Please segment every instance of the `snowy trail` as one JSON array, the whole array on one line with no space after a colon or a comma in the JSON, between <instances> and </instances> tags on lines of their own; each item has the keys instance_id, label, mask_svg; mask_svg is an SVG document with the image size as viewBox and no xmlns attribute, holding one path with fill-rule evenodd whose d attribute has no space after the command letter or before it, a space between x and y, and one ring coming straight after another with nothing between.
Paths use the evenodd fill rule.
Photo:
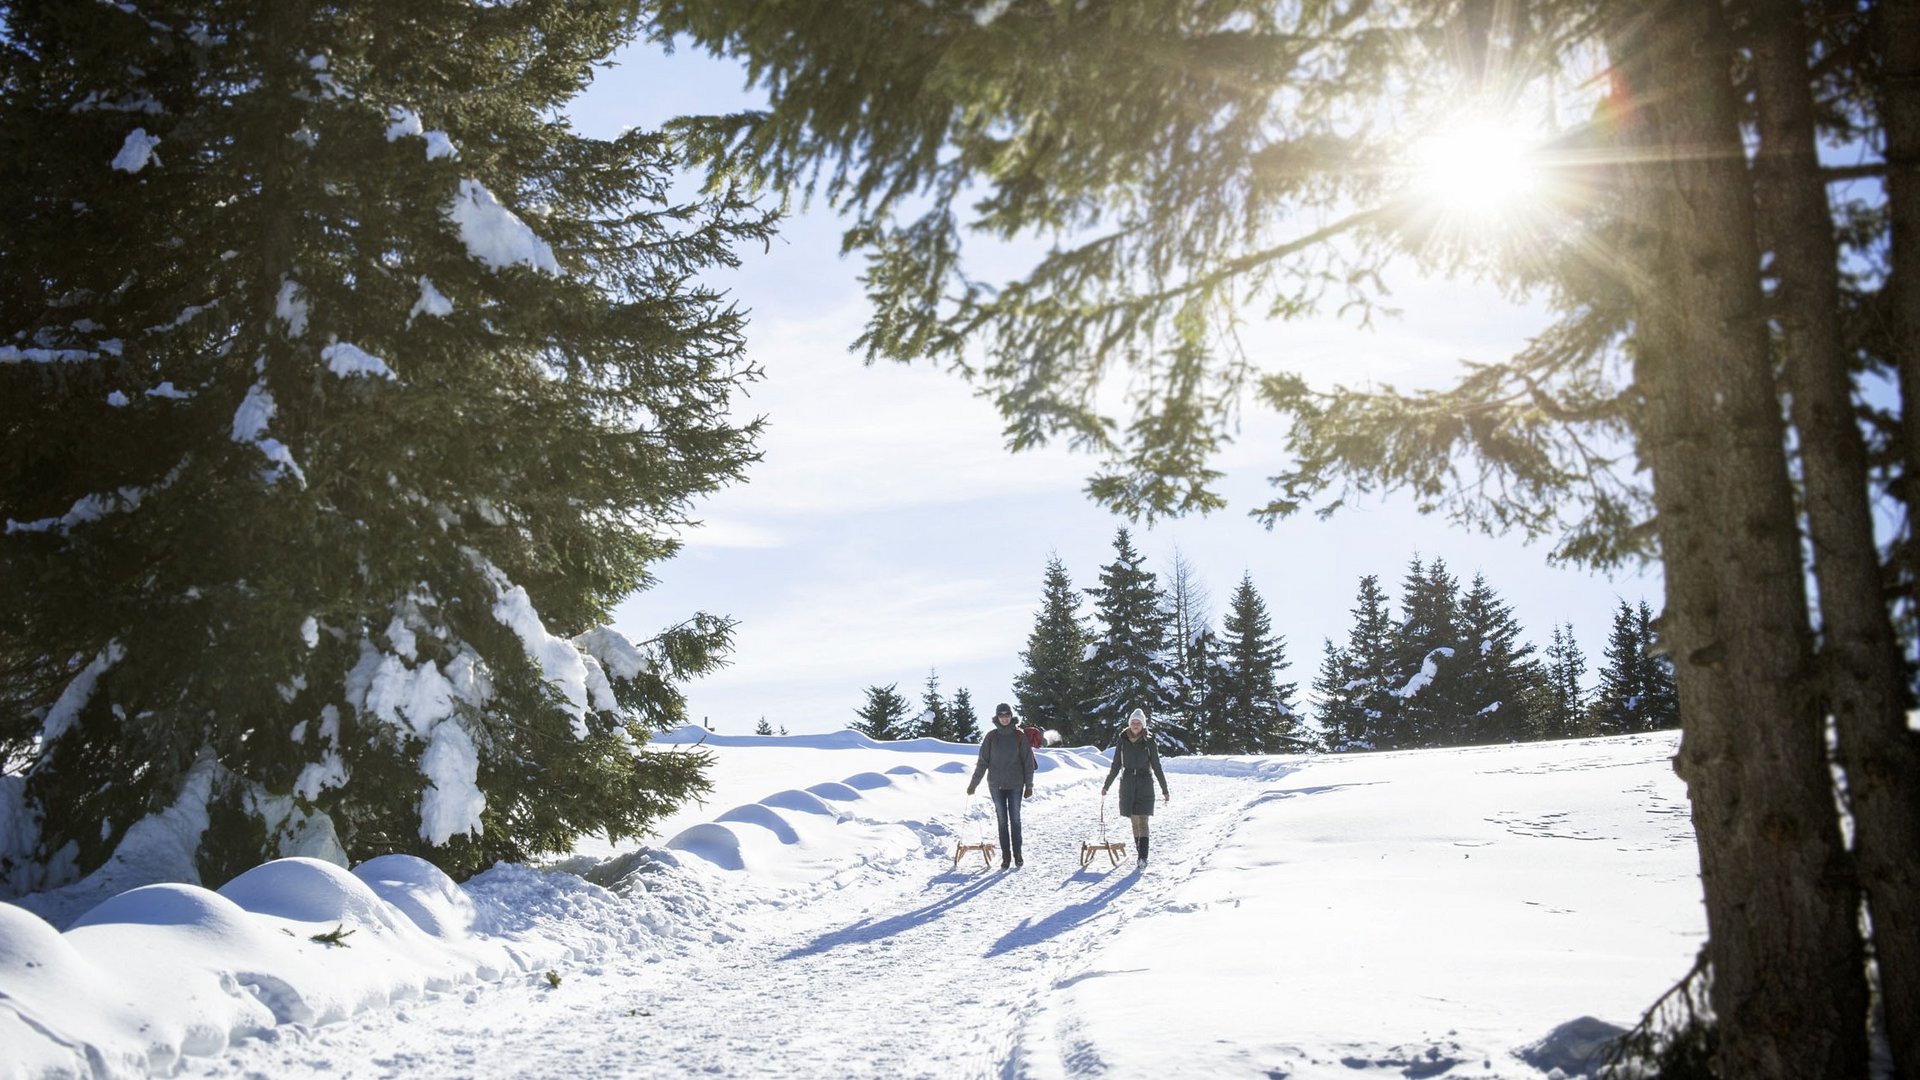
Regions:
<instances>
[{"instance_id":1,"label":"snowy trail","mask_svg":"<svg viewBox=\"0 0 1920 1080\"><path fill-rule=\"evenodd\" d=\"M622 957L566 974L558 988L533 978L447 994L310 1031L295 1026L192 1064L190 1073L209 1076L467 1076L688 1075L1065 1077L1103 1072L1099 1054L1055 992L1115 969L1101 951L1117 927L1161 907L1231 831L1264 785L1218 776L1175 775L1172 799L1155 815L1151 866L1135 874L1130 856L1115 870L1102 857L1087 871L1078 870L1079 843L1096 829L1098 778L1045 790L1025 807L1027 866L1016 870L951 869L949 836L929 836L925 853L900 874L855 872L830 882L781 920L753 919L746 935L697 944L678 956ZM1110 836L1127 840L1127 828L1108 819Z\"/></svg>"}]
</instances>

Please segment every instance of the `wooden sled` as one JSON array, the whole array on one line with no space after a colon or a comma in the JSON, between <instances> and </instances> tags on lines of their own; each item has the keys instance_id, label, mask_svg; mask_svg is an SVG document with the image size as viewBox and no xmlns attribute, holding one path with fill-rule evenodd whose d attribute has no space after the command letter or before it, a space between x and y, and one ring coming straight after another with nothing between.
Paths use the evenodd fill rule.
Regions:
<instances>
[{"instance_id":1,"label":"wooden sled","mask_svg":"<svg viewBox=\"0 0 1920 1080\"><path fill-rule=\"evenodd\" d=\"M1126 850L1126 844L1119 842L1107 842L1103 840L1098 842L1094 841L1083 841L1080 854L1080 867L1085 871L1099 854L1104 853L1110 858L1112 867L1118 867L1122 857Z\"/></svg>"},{"instance_id":2,"label":"wooden sled","mask_svg":"<svg viewBox=\"0 0 1920 1080\"><path fill-rule=\"evenodd\" d=\"M990 869L997 850L996 844L983 842L974 844L962 843L956 846L953 865L956 870L965 856L973 851L980 854L984 867Z\"/></svg>"},{"instance_id":3,"label":"wooden sled","mask_svg":"<svg viewBox=\"0 0 1920 1080\"><path fill-rule=\"evenodd\" d=\"M1105 798L1102 792L1098 834L1098 839L1083 840L1081 847L1080 866L1082 870L1087 869L1095 858L1104 852L1109 858L1113 867L1118 867L1128 846L1123 842L1109 840L1105 822Z\"/></svg>"}]
</instances>

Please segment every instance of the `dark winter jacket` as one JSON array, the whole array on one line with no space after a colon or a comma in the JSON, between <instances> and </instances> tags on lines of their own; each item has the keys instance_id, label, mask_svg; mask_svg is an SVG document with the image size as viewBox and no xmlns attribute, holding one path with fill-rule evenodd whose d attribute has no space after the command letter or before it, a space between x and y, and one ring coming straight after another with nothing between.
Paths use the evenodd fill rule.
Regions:
<instances>
[{"instance_id":1,"label":"dark winter jacket","mask_svg":"<svg viewBox=\"0 0 1920 1080\"><path fill-rule=\"evenodd\" d=\"M1113 747L1113 760L1103 792L1112 786L1116 775L1120 777L1119 812L1123 815L1151 815L1154 811L1153 779L1157 779L1160 791L1167 794L1167 784L1152 733L1147 731L1137 740L1131 739L1124 729Z\"/></svg>"},{"instance_id":2,"label":"dark winter jacket","mask_svg":"<svg viewBox=\"0 0 1920 1080\"><path fill-rule=\"evenodd\" d=\"M1013 724L1000 725L996 723L982 738L977 762L969 790L974 790L984 773L990 789L1024 789L1032 785L1036 769L1036 759L1025 735Z\"/></svg>"}]
</instances>

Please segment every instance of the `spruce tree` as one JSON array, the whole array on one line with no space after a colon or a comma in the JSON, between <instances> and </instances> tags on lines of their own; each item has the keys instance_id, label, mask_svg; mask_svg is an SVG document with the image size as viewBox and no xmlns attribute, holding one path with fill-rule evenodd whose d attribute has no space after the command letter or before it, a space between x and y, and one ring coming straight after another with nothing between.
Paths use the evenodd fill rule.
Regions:
<instances>
[{"instance_id":1,"label":"spruce tree","mask_svg":"<svg viewBox=\"0 0 1920 1080\"><path fill-rule=\"evenodd\" d=\"M1169 721L1174 727L1190 732L1193 747L1207 747L1215 741L1212 729L1219 717L1211 710L1212 691L1209 684L1216 667L1207 593L1192 565L1176 549L1163 594L1167 632L1167 664L1171 679L1169 690L1172 698Z\"/></svg>"},{"instance_id":2,"label":"spruce tree","mask_svg":"<svg viewBox=\"0 0 1920 1080\"><path fill-rule=\"evenodd\" d=\"M856 713L857 721L851 725L852 729L876 741L893 741L910 737L912 732L908 701L898 694L897 683L884 686L870 686L865 690L867 701Z\"/></svg>"},{"instance_id":3,"label":"spruce tree","mask_svg":"<svg viewBox=\"0 0 1920 1080\"><path fill-rule=\"evenodd\" d=\"M1622 600L1617 607L1601 673L1589 714L1589 730L1604 735L1638 732L1677 726L1678 718L1670 664L1664 656L1655 655L1651 611L1644 600L1636 608Z\"/></svg>"},{"instance_id":4,"label":"spruce tree","mask_svg":"<svg viewBox=\"0 0 1920 1080\"><path fill-rule=\"evenodd\" d=\"M1312 697L1321 748L1331 753L1365 748L1365 714L1356 691L1356 681L1346 654L1329 639L1323 641L1323 659L1312 686Z\"/></svg>"},{"instance_id":5,"label":"spruce tree","mask_svg":"<svg viewBox=\"0 0 1920 1080\"><path fill-rule=\"evenodd\" d=\"M1484 575L1477 573L1459 606L1460 643L1453 696L1460 714L1450 742L1476 744L1522 740L1532 737L1532 723L1529 717L1529 689L1540 681L1532 643L1521 642L1521 629L1511 610L1486 581Z\"/></svg>"},{"instance_id":6,"label":"spruce tree","mask_svg":"<svg viewBox=\"0 0 1920 1080\"><path fill-rule=\"evenodd\" d=\"M1635 628L1639 639L1641 654L1648 662L1644 670L1641 693L1645 703L1643 714L1647 730L1675 729L1682 726L1672 658L1663 650L1655 624L1655 617L1649 604L1643 599L1635 607Z\"/></svg>"},{"instance_id":7,"label":"spruce tree","mask_svg":"<svg viewBox=\"0 0 1920 1080\"><path fill-rule=\"evenodd\" d=\"M1167 657L1167 612L1154 574L1144 569L1144 557L1134 549L1127 529L1121 527L1115 535L1115 560L1101 568L1099 587L1087 590L1094 600L1095 631L1088 675L1091 691L1085 708L1090 730L1103 746L1112 742L1134 708L1146 711L1162 752L1170 755L1191 752L1192 736L1177 713L1172 674Z\"/></svg>"},{"instance_id":8,"label":"spruce tree","mask_svg":"<svg viewBox=\"0 0 1920 1080\"><path fill-rule=\"evenodd\" d=\"M1532 709L1536 737L1544 739L1563 739L1586 733L1586 722L1583 704L1586 696L1581 684L1585 676L1586 659L1574 636L1571 624L1554 626Z\"/></svg>"},{"instance_id":9,"label":"spruce tree","mask_svg":"<svg viewBox=\"0 0 1920 1080\"><path fill-rule=\"evenodd\" d=\"M951 715L949 705L940 693L937 669L931 669L925 683L921 700L922 711L909 729L907 737L926 737L940 739L950 739Z\"/></svg>"},{"instance_id":10,"label":"spruce tree","mask_svg":"<svg viewBox=\"0 0 1920 1080\"><path fill-rule=\"evenodd\" d=\"M702 614L637 644L602 625L675 547L693 499L743 475L757 428L728 416L729 398L755 372L742 356L742 316L696 279L768 226L731 192L678 203L667 192L680 161L673 138L637 129L603 141L574 132L559 110L630 35L626 2L469 4L275 2L268 4L30 4L0 8L0 141L15 149L0 167L0 404L10 454L0 466L0 575L9 585L0 757L24 762L44 856L70 850L76 870L97 867L139 818L205 790L210 824L195 855L207 881L285 852L344 859L414 851L457 873L565 849L584 832L633 835L701 785L701 755L638 753L651 729L684 719L677 683L712 667L728 647L731 623Z\"/></svg>"},{"instance_id":11,"label":"spruce tree","mask_svg":"<svg viewBox=\"0 0 1920 1080\"><path fill-rule=\"evenodd\" d=\"M1344 667L1344 695L1358 727L1340 734L1345 749L1394 749L1400 699L1393 692L1399 685L1393 681L1392 658L1396 629L1388 610L1388 596L1380 589L1377 575L1364 575L1359 582L1348 643L1341 651Z\"/></svg>"},{"instance_id":12,"label":"spruce tree","mask_svg":"<svg viewBox=\"0 0 1920 1080\"><path fill-rule=\"evenodd\" d=\"M966 743L978 742L981 736L978 717L969 692L965 687L956 690L951 704L948 731L943 737L955 742Z\"/></svg>"},{"instance_id":13,"label":"spruce tree","mask_svg":"<svg viewBox=\"0 0 1920 1080\"><path fill-rule=\"evenodd\" d=\"M1059 733L1064 745L1098 744L1103 733L1088 724L1086 709L1088 690L1086 663L1092 637L1079 611L1081 601L1061 560L1056 556L1050 558L1044 575L1041 607L1020 657L1022 668L1014 680L1014 692L1021 714L1030 723Z\"/></svg>"},{"instance_id":14,"label":"spruce tree","mask_svg":"<svg viewBox=\"0 0 1920 1080\"><path fill-rule=\"evenodd\" d=\"M1424 566L1417 555L1411 559L1402 588L1400 618L1388 667L1391 691L1398 702L1389 745L1403 748L1442 745L1456 740L1455 731L1461 719L1456 686L1459 663L1458 584L1440 558Z\"/></svg>"},{"instance_id":15,"label":"spruce tree","mask_svg":"<svg viewBox=\"0 0 1920 1080\"><path fill-rule=\"evenodd\" d=\"M1279 682L1280 673L1290 666L1285 657L1285 639L1272 634L1268 612L1248 573L1232 595L1220 638L1218 711L1206 752L1234 754L1271 754L1298 749L1300 728L1291 702L1298 684Z\"/></svg>"},{"instance_id":16,"label":"spruce tree","mask_svg":"<svg viewBox=\"0 0 1920 1080\"><path fill-rule=\"evenodd\" d=\"M763 714L758 721L754 730L754 734L762 736L770 736L775 733L773 727Z\"/></svg>"}]
</instances>

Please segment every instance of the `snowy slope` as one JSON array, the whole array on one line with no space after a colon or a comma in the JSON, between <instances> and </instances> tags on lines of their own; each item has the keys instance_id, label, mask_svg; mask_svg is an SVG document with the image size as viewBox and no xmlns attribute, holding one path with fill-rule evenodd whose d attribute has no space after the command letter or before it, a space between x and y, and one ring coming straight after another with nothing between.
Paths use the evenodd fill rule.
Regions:
<instances>
[{"instance_id":1,"label":"snowy slope","mask_svg":"<svg viewBox=\"0 0 1920 1080\"><path fill-rule=\"evenodd\" d=\"M111 898L62 933L20 908L0 904L0 1075L413 1076L1031 1076L1542 1077L1515 1052L1583 1014L1625 1024L1687 967L1704 934L1697 870L1670 734L1525 746L1311 758L1172 760L1150 868L1078 867L1079 843L1098 834L1103 759L1087 751L1048 751L1027 814L1027 868L1009 872L952 866L954 841L981 836L986 800L964 796L972 748L933 743L878 745L847 733L829 736L714 738L716 797L676 817L657 846L588 847L561 872L502 865L458 886L418 860L389 856L347 871L304 859L266 864L220 889L159 885ZM353 932L333 946L313 939L337 928Z\"/></svg>"}]
</instances>

